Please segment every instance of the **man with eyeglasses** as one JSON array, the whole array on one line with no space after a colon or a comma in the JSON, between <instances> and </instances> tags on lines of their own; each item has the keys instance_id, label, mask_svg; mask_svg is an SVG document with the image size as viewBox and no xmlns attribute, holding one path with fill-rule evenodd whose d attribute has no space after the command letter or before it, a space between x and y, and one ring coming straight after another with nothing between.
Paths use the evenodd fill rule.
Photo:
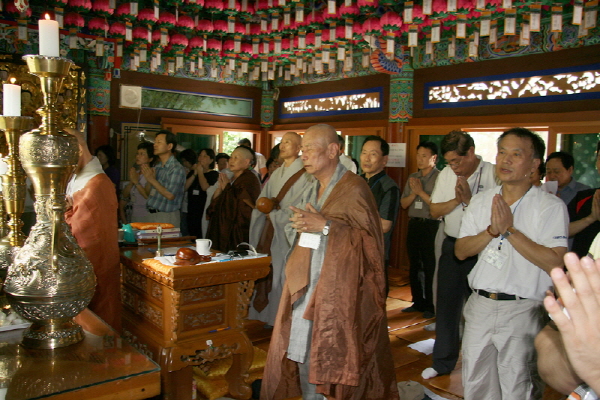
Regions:
<instances>
[{"instance_id":1,"label":"man with eyeglasses","mask_svg":"<svg viewBox=\"0 0 600 400\"><path fill-rule=\"evenodd\" d=\"M467 276L477 261L477 255L461 261L454 256L455 243L460 230L462 217L470 202L472 196L479 192L496 186L494 167L491 163L483 161L480 156L476 155L474 141L468 133L460 131L452 131L443 138L441 145L441 151L448 164L439 175L431 196L430 212L433 218L443 218L445 222L444 230L446 237L442 245L442 253L440 257L437 278L436 331L436 339L432 356L433 360L432 367L425 369L422 373L423 379L429 379L439 375L449 374L454 369L459 356L460 344L459 328L463 304L469 293Z\"/></svg>"}]
</instances>

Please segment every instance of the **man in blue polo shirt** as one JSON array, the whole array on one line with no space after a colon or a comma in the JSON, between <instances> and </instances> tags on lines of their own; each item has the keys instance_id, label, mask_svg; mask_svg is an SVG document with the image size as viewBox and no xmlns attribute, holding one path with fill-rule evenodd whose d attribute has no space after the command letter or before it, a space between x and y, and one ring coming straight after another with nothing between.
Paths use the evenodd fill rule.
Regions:
<instances>
[{"instance_id":1,"label":"man in blue polo shirt","mask_svg":"<svg viewBox=\"0 0 600 400\"><path fill-rule=\"evenodd\" d=\"M147 202L147 207L149 211L146 222L154 222L171 223L176 227L180 227L180 210L182 202L186 177L184 168L176 159L173 154L177 145L176 137L172 132L165 130L161 130L156 135L154 143L154 153L159 159L159 163L153 168L146 165L142 166L142 171L147 181L152 187Z\"/></svg>"}]
</instances>

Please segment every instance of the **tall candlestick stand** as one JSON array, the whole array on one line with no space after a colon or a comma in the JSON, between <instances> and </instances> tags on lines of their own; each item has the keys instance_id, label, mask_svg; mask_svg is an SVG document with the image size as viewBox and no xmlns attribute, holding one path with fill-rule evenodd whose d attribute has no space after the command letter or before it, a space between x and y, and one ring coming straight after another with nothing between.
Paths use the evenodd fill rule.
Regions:
<instances>
[{"instance_id":1,"label":"tall candlestick stand","mask_svg":"<svg viewBox=\"0 0 600 400\"><path fill-rule=\"evenodd\" d=\"M8 155L4 159L8 166L8 169L2 177L2 203L3 209L10 218L8 225L8 233L5 233L0 241L0 276L4 277L8 267L13 261L13 257L16 249L20 248L24 243L25 237L21 229L23 225L21 218L21 214L23 213L26 193L26 175L22 168L18 155L18 145L21 134L33 127L33 118L20 116L0 116L0 130L4 131L7 144L8 144Z\"/></svg>"},{"instance_id":2,"label":"tall candlestick stand","mask_svg":"<svg viewBox=\"0 0 600 400\"><path fill-rule=\"evenodd\" d=\"M45 105L37 111L42 117L41 127L21 136L19 151L22 165L32 181L35 193L35 208L37 220L24 244L16 254L13 263L9 268L5 286L8 301L19 314L33 323L24 333L22 344L27 347L51 349L70 345L83 339L83 329L72 319L88 305L94 293L95 281L93 267L74 238L64 218L66 203L66 186L78 163L79 151L77 139L61 130L57 100L64 77L68 74L73 64L70 60L58 57L27 55L22 58L27 62L30 73L39 77Z\"/></svg>"}]
</instances>

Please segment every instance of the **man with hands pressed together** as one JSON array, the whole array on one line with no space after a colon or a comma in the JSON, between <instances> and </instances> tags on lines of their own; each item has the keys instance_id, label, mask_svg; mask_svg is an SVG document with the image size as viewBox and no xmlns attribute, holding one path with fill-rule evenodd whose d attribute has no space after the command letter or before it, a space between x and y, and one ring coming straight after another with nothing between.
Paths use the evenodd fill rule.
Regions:
<instances>
[{"instance_id":1,"label":"man with hands pressed together","mask_svg":"<svg viewBox=\"0 0 600 400\"><path fill-rule=\"evenodd\" d=\"M438 152L436 143L424 141L417 146L417 161L418 171L410 175L407 181L402 194L401 203L402 208L407 209L409 218L407 240L407 250L410 262L410 282L413 305L401 311L405 312L423 312L423 318L433 318L435 310L433 300L433 282L436 264L435 249L435 239L440 221L432 218L430 213L431 195L438 176L440 172L436 167ZM423 278L419 277L422 272Z\"/></svg>"},{"instance_id":2,"label":"man with hands pressed together","mask_svg":"<svg viewBox=\"0 0 600 400\"><path fill-rule=\"evenodd\" d=\"M142 173L152 188L151 188L147 203L149 214L144 222L152 222L171 223L176 227L180 227L180 210L183 198L184 191L184 187L186 179L184 167L177 161L173 154L177 146L176 136L172 132L165 130L161 130L155 135L154 149L154 153L159 159L158 164L153 168L148 165L142 165L141 169Z\"/></svg>"},{"instance_id":3,"label":"man with hands pressed together","mask_svg":"<svg viewBox=\"0 0 600 400\"><path fill-rule=\"evenodd\" d=\"M398 399L398 395L387 330L382 228L375 201L364 179L348 171L339 161L339 145L335 129L329 125L319 124L309 128L304 135L302 160L307 173L314 176L314 181L307 188L299 204L290 208L294 213L285 229L295 244L286 263L286 280L269 350L260 399L284 399L301 395L306 400L324 399L326 395L341 399Z\"/></svg>"},{"instance_id":4,"label":"man with hands pressed together","mask_svg":"<svg viewBox=\"0 0 600 400\"><path fill-rule=\"evenodd\" d=\"M444 218L445 222L444 232L446 236L442 244L442 251L439 261L437 280L436 313L436 338L432 356L433 364L422 372L423 379L429 379L439 375L448 374L454 370L459 356L460 346L460 325L463 303L469 292L466 278L476 261L476 256L459 261L454 254L455 243L459 233L462 217L470 202L472 196L483 190L496 187L494 168L491 163L483 161L480 156L476 155L474 141L468 133L460 131L452 131L441 141L441 153L448 164L439 174L431 196L430 213L433 219Z\"/></svg>"},{"instance_id":5,"label":"man with hands pressed together","mask_svg":"<svg viewBox=\"0 0 600 400\"><path fill-rule=\"evenodd\" d=\"M455 250L458 260L478 255L478 260L468 277L472 293L464 308L465 326L463 338L463 380L465 399L540 399L542 394L540 382L535 371L534 337L542 327L541 305L546 292L552 285L549 273L554 268L562 266L562 258L567 249L568 218L565 205L559 198L544 192L530 183L530 176L540 163L545 151L543 140L536 134L524 128L513 128L503 133L498 140L498 153L496 159L496 173L502 185L473 197L463 219Z\"/></svg>"}]
</instances>

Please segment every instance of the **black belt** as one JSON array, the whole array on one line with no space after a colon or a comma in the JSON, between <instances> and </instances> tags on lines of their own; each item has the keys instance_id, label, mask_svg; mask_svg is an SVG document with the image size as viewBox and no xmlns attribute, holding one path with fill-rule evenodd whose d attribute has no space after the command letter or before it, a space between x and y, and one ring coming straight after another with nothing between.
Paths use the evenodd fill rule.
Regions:
<instances>
[{"instance_id":1,"label":"black belt","mask_svg":"<svg viewBox=\"0 0 600 400\"><path fill-rule=\"evenodd\" d=\"M420 222L439 222L439 220L429 219L431 218L415 217L409 217L410 220Z\"/></svg>"},{"instance_id":2,"label":"black belt","mask_svg":"<svg viewBox=\"0 0 600 400\"><path fill-rule=\"evenodd\" d=\"M148 212L151 213L156 213L161 212L157 209L151 208L147 208Z\"/></svg>"},{"instance_id":3,"label":"black belt","mask_svg":"<svg viewBox=\"0 0 600 400\"><path fill-rule=\"evenodd\" d=\"M478 294L484 297L494 300L510 300L525 299L515 295L502 293L491 293L484 290L478 289L474 289L473 291Z\"/></svg>"}]
</instances>

